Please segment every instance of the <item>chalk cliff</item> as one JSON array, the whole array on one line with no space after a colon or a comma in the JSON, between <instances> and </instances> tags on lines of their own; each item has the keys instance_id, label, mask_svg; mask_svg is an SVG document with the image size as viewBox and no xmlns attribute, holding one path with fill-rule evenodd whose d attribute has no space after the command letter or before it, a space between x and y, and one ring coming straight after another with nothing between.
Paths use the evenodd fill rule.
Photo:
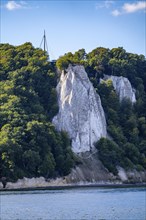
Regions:
<instances>
[{"instance_id":1,"label":"chalk cliff","mask_svg":"<svg viewBox=\"0 0 146 220\"><path fill-rule=\"evenodd\" d=\"M72 141L72 149L75 153L79 153L89 151L94 148L94 143L102 137L106 137L107 136L105 115L102 107L100 98L89 79L85 70L83 66L74 66L70 65L67 70L67 73L62 72L59 82L57 86L57 90L59 106L59 112L53 119L53 123L59 131L63 130L68 133Z\"/></svg>"},{"instance_id":2,"label":"chalk cliff","mask_svg":"<svg viewBox=\"0 0 146 220\"><path fill-rule=\"evenodd\" d=\"M113 86L115 90L119 96L120 101L124 100L123 99L123 98L127 98L133 103L135 103L136 102L135 91L132 87L131 84L127 78L120 76L121 77L109 75L104 75L104 80L108 80L108 79L112 80Z\"/></svg>"}]
</instances>

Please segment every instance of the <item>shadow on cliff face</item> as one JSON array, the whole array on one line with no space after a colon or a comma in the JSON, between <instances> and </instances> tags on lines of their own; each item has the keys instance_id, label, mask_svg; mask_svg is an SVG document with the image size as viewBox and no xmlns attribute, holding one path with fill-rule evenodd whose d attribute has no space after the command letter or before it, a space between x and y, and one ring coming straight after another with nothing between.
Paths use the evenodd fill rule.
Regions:
<instances>
[{"instance_id":1,"label":"shadow on cliff face","mask_svg":"<svg viewBox=\"0 0 146 220\"><path fill-rule=\"evenodd\" d=\"M6 177L2 177L0 181L2 182L3 188L5 188L7 183L7 181Z\"/></svg>"},{"instance_id":2,"label":"shadow on cliff face","mask_svg":"<svg viewBox=\"0 0 146 220\"><path fill-rule=\"evenodd\" d=\"M108 169L106 169L98 157L98 152L96 151L92 151L94 152L88 152L80 153L78 156L80 161L74 169L72 169L71 173L67 176L65 178L67 183L94 183L92 184L99 183L103 184L108 183L126 183L124 184L131 183L142 183L146 182L146 173L145 171L139 172L135 170L131 170L127 171L122 168L121 168L126 176L126 179L121 176L121 174L120 170L117 171L119 171L117 175L113 175L115 174L109 172Z\"/></svg>"},{"instance_id":3,"label":"shadow on cliff face","mask_svg":"<svg viewBox=\"0 0 146 220\"><path fill-rule=\"evenodd\" d=\"M76 166L72 171L66 178L67 183L71 183L84 182L89 182L93 183L98 182L105 182L117 180L117 181L120 180L119 178L110 173L109 172L103 165L101 161L98 158L98 153L96 152L90 153L92 152L84 152L86 153L82 153L79 155L80 161L81 163Z\"/></svg>"}]
</instances>

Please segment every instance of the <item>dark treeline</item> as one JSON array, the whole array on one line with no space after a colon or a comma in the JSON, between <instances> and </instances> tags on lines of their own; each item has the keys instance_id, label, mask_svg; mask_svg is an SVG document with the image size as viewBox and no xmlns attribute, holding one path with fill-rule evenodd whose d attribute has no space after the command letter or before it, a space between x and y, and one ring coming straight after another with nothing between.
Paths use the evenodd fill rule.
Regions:
<instances>
[{"instance_id":1,"label":"dark treeline","mask_svg":"<svg viewBox=\"0 0 146 220\"><path fill-rule=\"evenodd\" d=\"M83 48L73 54L69 52L57 60L56 64L48 61L47 54L40 49L33 47L31 43L27 43L15 47L8 44L1 44L0 47L1 60L0 67L1 83L0 87L1 93L1 104L0 121L1 125L0 152L0 177L6 177L10 180L16 180L23 177L43 176L47 178L52 177L66 175L76 163L77 159L71 150L71 144L66 132L57 132L51 122L54 115L58 112L57 97L55 88L57 84L58 77L56 69L65 70L69 64L79 64L84 65L90 79L96 90L100 95L102 103L106 116L108 132L111 138L107 139L103 138L96 143L96 147L98 150L98 154L100 159L110 172L117 173L116 166L121 166L127 169L133 169L142 170L146 168L146 58L142 55L128 53L122 48L115 48L111 50L100 47L87 54ZM99 83L100 78L105 74L127 77L136 91L136 97L137 101L133 106L130 101L126 99L120 102L110 80L103 83Z\"/></svg>"}]
</instances>

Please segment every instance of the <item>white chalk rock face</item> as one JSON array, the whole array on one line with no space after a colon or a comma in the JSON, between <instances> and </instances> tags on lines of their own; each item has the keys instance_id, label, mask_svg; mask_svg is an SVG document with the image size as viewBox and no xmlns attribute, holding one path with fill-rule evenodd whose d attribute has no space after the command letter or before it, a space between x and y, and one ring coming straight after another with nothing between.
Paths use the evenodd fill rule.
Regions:
<instances>
[{"instance_id":1,"label":"white chalk rock face","mask_svg":"<svg viewBox=\"0 0 146 220\"><path fill-rule=\"evenodd\" d=\"M123 99L123 98L127 98L133 103L135 103L136 102L135 91L132 87L131 84L128 79L122 76L119 77L117 76L104 75L104 80L106 80L111 79L113 84L113 86L115 90L119 96L120 101L124 100Z\"/></svg>"},{"instance_id":2,"label":"white chalk rock face","mask_svg":"<svg viewBox=\"0 0 146 220\"><path fill-rule=\"evenodd\" d=\"M63 130L67 132L72 140L72 150L76 153L90 151L94 146L93 144L102 137L106 137L107 136L105 115L102 107L100 98L94 89L93 86L88 77L83 66L72 66L70 65L67 70L67 73L65 74L62 72L60 79L60 81L57 86L57 90L59 106L59 112L53 119L53 123L59 131Z\"/></svg>"}]
</instances>

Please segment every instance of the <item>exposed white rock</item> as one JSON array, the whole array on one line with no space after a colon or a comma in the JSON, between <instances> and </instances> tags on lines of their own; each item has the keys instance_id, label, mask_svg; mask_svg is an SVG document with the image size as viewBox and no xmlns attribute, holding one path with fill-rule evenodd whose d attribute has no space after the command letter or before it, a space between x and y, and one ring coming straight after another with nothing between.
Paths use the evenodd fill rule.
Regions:
<instances>
[{"instance_id":1,"label":"exposed white rock","mask_svg":"<svg viewBox=\"0 0 146 220\"><path fill-rule=\"evenodd\" d=\"M41 187L58 186L62 186L67 185L66 180L62 177L54 179L49 179L47 182L44 177L30 178L23 177L25 178L21 179L18 179L17 182L7 182L6 187L6 189L19 189L37 187ZM0 189L4 188L3 187L1 181L0 184Z\"/></svg>"},{"instance_id":2,"label":"exposed white rock","mask_svg":"<svg viewBox=\"0 0 146 220\"><path fill-rule=\"evenodd\" d=\"M67 73L62 72L60 79L60 81L57 86L57 90L59 106L59 112L53 119L53 123L59 131L63 130L67 132L72 140L72 150L76 153L90 151L94 146L93 144L102 137L106 137L107 136L105 115L102 107L100 97L96 92L94 88L87 75L83 66L72 66L70 65L67 70Z\"/></svg>"},{"instance_id":3,"label":"exposed white rock","mask_svg":"<svg viewBox=\"0 0 146 220\"><path fill-rule=\"evenodd\" d=\"M124 100L123 99L123 98L127 98L133 103L135 103L136 102L135 91L132 87L131 84L128 79L122 76L119 77L117 76L104 75L104 80L108 80L108 79L112 80L113 86L115 90L119 96L120 101Z\"/></svg>"},{"instance_id":4,"label":"exposed white rock","mask_svg":"<svg viewBox=\"0 0 146 220\"><path fill-rule=\"evenodd\" d=\"M122 167L117 167L118 171L118 175L122 181L127 181L128 179L126 172Z\"/></svg>"}]
</instances>

